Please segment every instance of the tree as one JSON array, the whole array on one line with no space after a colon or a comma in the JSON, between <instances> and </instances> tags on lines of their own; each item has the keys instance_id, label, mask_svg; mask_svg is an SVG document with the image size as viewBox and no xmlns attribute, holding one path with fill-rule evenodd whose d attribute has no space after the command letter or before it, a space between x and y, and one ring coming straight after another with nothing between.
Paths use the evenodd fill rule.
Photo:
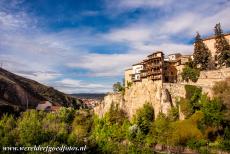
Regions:
<instances>
[{"instance_id":1,"label":"tree","mask_svg":"<svg viewBox=\"0 0 230 154\"><path fill-rule=\"evenodd\" d=\"M200 74L199 70L198 70L194 68L192 68L186 65L185 68L184 67L181 75L182 75L182 79L188 82L190 80L194 82L196 82L198 79Z\"/></svg>"},{"instance_id":2,"label":"tree","mask_svg":"<svg viewBox=\"0 0 230 154\"><path fill-rule=\"evenodd\" d=\"M202 70L207 70L209 67L210 62L211 58L211 54L209 50L205 44L204 44L202 39L201 38L200 34L197 31L197 34L195 38L195 43L194 52L193 57L194 55L194 60L195 66L197 66Z\"/></svg>"},{"instance_id":3,"label":"tree","mask_svg":"<svg viewBox=\"0 0 230 154\"><path fill-rule=\"evenodd\" d=\"M225 66L229 67L230 65L230 46L228 42L225 38L222 30L221 27L220 23L216 24L216 25L214 29L215 33L215 45L217 56L218 63L220 68L225 65Z\"/></svg>"},{"instance_id":4,"label":"tree","mask_svg":"<svg viewBox=\"0 0 230 154\"><path fill-rule=\"evenodd\" d=\"M143 107L144 108L139 109L137 112L136 117L136 121L137 125L140 129L145 135L148 134L149 131L152 124L152 122L154 119L154 110L152 106L148 103L145 103Z\"/></svg>"},{"instance_id":5,"label":"tree","mask_svg":"<svg viewBox=\"0 0 230 154\"><path fill-rule=\"evenodd\" d=\"M124 88L121 84L122 83L118 82L114 84L113 85L113 91L116 92L121 92L125 89Z\"/></svg>"}]
</instances>

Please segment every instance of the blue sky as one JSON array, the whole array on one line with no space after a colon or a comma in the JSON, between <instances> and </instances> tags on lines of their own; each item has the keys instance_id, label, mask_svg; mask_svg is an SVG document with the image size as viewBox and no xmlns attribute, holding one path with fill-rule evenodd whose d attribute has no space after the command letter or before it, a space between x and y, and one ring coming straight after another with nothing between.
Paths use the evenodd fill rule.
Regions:
<instances>
[{"instance_id":1,"label":"blue sky","mask_svg":"<svg viewBox=\"0 0 230 154\"><path fill-rule=\"evenodd\" d=\"M191 54L193 50L192 44L194 35L198 30L204 38L205 37L213 34L213 27L220 21L224 32L230 32L230 0L125 0L0 0L0 60L4 68L23 76L27 77L56 88L67 93L92 92L104 92L111 91L113 82L122 81L124 70L156 50L161 50L168 54L175 52L180 52L186 54Z\"/></svg>"}]
</instances>

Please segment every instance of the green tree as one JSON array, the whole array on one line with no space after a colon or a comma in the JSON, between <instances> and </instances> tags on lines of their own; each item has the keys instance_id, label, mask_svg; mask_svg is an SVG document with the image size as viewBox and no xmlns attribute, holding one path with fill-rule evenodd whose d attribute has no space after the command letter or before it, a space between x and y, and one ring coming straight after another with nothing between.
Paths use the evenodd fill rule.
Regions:
<instances>
[{"instance_id":1,"label":"green tree","mask_svg":"<svg viewBox=\"0 0 230 154\"><path fill-rule=\"evenodd\" d=\"M154 122L153 124L152 133L154 137L155 142L158 143L167 145L169 144L170 134L172 133L170 127L170 122L166 115L162 113L159 113L158 117L157 118Z\"/></svg>"},{"instance_id":2,"label":"green tree","mask_svg":"<svg viewBox=\"0 0 230 154\"><path fill-rule=\"evenodd\" d=\"M221 26L221 24L219 23L217 24L216 25L214 29L215 33L215 46L217 54L218 63L220 68L225 65L225 66L229 67L230 65L230 46L228 42L224 36Z\"/></svg>"},{"instance_id":3,"label":"green tree","mask_svg":"<svg viewBox=\"0 0 230 154\"><path fill-rule=\"evenodd\" d=\"M120 92L124 91L124 87L120 82L116 82L118 83L113 84L113 91L116 92Z\"/></svg>"},{"instance_id":4,"label":"green tree","mask_svg":"<svg viewBox=\"0 0 230 154\"><path fill-rule=\"evenodd\" d=\"M205 44L204 44L202 39L201 38L199 33L197 31L197 34L195 38L195 42L194 51L193 55L194 59L195 66L198 67L202 70L207 70L209 67L211 58L211 54L209 50Z\"/></svg>"},{"instance_id":5,"label":"green tree","mask_svg":"<svg viewBox=\"0 0 230 154\"><path fill-rule=\"evenodd\" d=\"M152 123L154 119L154 110L152 106L148 103L145 103L143 107L144 108L142 108L137 111L136 118L136 123L137 125L144 134L147 135L151 127Z\"/></svg>"},{"instance_id":6,"label":"green tree","mask_svg":"<svg viewBox=\"0 0 230 154\"><path fill-rule=\"evenodd\" d=\"M32 110L30 111L24 112L22 116L18 119L18 127L19 139L20 145L26 146L39 145L48 140L49 140L45 133L43 132L42 128L42 124L41 122L44 115L43 116L41 111L40 113L34 110Z\"/></svg>"},{"instance_id":7,"label":"green tree","mask_svg":"<svg viewBox=\"0 0 230 154\"><path fill-rule=\"evenodd\" d=\"M182 73L181 76L182 74L182 79L188 82L190 79L192 82L196 82L198 80L200 73L198 69L189 67L187 64L183 69Z\"/></svg>"}]
</instances>

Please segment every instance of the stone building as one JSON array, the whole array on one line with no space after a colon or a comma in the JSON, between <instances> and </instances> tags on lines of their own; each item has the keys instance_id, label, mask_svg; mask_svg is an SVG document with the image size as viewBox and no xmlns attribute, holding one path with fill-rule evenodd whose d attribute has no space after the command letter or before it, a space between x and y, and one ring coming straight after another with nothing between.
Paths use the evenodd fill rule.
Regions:
<instances>
[{"instance_id":1,"label":"stone building","mask_svg":"<svg viewBox=\"0 0 230 154\"><path fill-rule=\"evenodd\" d=\"M206 46L207 46L210 51L214 61L215 61L215 65L217 66L217 55L215 47L215 36L209 36L211 37L204 38L203 41ZM228 42L230 43L230 33L228 33L224 34L225 37Z\"/></svg>"},{"instance_id":2,"label":"stone building","mask_svg":"<svg viewBox=\"0 0 230 154\"><path fill-rule=\"evenodd\" d=\"M153 80L162 80L164 59L164 53L162 51L158 51L154 53L153 53L149 55L148 55L147 59L143 60L143 70L141 72L141 78L145 78Z\"/></svg>"}]
</instances>

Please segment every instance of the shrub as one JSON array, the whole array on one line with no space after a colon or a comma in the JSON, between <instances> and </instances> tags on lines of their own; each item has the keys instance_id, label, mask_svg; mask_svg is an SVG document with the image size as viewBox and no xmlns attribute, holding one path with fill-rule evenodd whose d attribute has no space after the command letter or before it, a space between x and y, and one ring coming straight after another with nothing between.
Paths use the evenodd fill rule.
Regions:
<instances>
[{"instance_id":1,"label":"shrub","mask_svg":"<svg viewBox=\"0 0 230 154\"><path fill-rule=\"evenodd\" d=\"M228 123L230 122L230 78L226 79L225 81L221 81L216 83L213 88L213 92L214 96L219 98L223 104L224 106L224 111L223 109L224 117L224 118L227 124Z\"/></svg>"},{"instance_id":2,"label":"shrub","mask_svg":"<svg viewBox=\"0 0 230 154\"><path fill-rule=\"evenodd\" d=\"M47 141L48 140L46 135L45 134L42 129L42 125L41 121L44 115L43 116L41 111L40 113L34 110L32 110L30 111L24 112L22 116L18 119L18 127L19 139L20 145L26 146L39 145Z\"/></svg>"},{"instance_id":3,"label":"shrub","mask_svg":"<svg viewBox=\"0 0 230 154\"><path fill-rule=\"evenodd\" d=\"M199 140L203 138L203 136L201 132L198 128L197 126L199 122L203 117L203 116L202 112L197 112L194 114L188 119L181 121L179 121L172 123L171 130L172 128L172 135L170 139L171 144L176 145L180 145L185 146L189 140L194 139Z\"/></svg>"},{"instance_id":4,"label":"shrub","mask_svg":"<svg viewBox=\"0 0 230 154\"><path fill-rule=\"evenodd\" d=\"M230 131L229 127L226 127L224 131L224 139L223 139L221 144L221 148L225 150L230 151Z\"/></svg>"},{"instance_id":5,"label":"shrub","mask_svg":"<svg viewBox=\"0 0 230 154\"><path fill-rule=\"evenodd\" d=\"M13 116L11 115L4 115L0 121L0 146L14 146L16 143L16 139L17 139L15 135L15 133L16 121L15 121Z\"/></svg>"},{"instance_id":6,"label":"shrub","mask_svg":"<svg viewBox=\"0 0 230 154\"><path fill-rule=\"evenodd\" d=\"M189 102L189 100L182 98L179 103L180 103L180 107L181 111L185 116L186 118L190 117L193 113L193 111L192 107Z\"/></svg>"}]
</instances>

